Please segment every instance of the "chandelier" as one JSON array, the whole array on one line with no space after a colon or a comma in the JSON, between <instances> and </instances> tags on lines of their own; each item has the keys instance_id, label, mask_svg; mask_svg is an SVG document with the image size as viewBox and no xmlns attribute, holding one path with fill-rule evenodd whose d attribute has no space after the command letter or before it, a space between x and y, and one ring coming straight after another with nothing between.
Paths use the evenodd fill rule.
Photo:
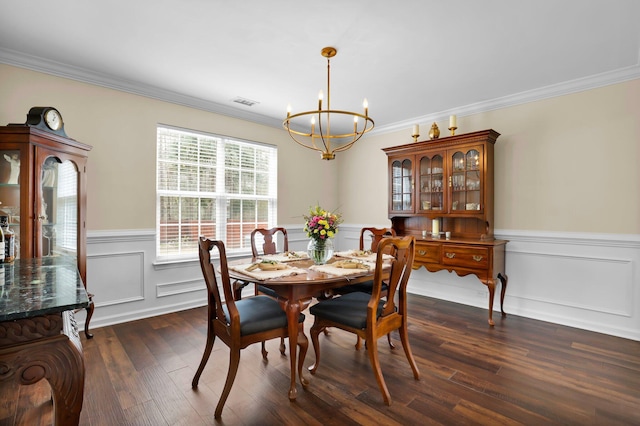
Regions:
<instances>
[{"instance_id":1,"label":"chandelier","mask_svg":"<svg viewBox=\"0 0 640 426\"><path fill-rule=\"evenodd\" d=\"M291 107L287 107L287 117L282 124L294 141L304 147L320 152L322 160L331 160L335 158L335 153L348 149L366 133L373 129L375 123L368 115L368 104L366 98L363 103L364 113L360 113L331 109L330 86L330 59L336 55L337 51L334 47L324 47L321 52L322 56L327 58L327 75L326 108L323 110L323 102L324 94L320 90L317 110L302 112L295 114L291 114ZM331 132L331 120L334 120L334 128L339 130L335 133Z\"/></svg>"}]
</instances>

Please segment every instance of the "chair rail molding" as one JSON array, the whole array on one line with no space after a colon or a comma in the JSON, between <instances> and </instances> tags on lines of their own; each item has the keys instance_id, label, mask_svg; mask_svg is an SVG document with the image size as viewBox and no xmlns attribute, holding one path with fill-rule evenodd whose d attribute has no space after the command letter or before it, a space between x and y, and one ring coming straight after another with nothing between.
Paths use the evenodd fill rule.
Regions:
<instances>
[{"instance_id":1,"label":"chair rail molding","mask_svg":"<svg viewBox=\"0 0 640 426\"><path fill-rule=\"evenodd\" d=\"M640 341L640 235L548 232L520 230L495 230L496 238L509 240L506 249L506 269L509 281L505 299L506 318L495 315L496 325L509 320L509 315L517 315ZM155 230L89 231L87 241L87 278L89 290L95 294L96 308L91 326L99 327L206 305L206 292L197 258L185 262L155 263ZM410 293L452 301L486 309L488 292L484 286L478 286L474 276L461 277L446 271L431 273L422 268L412 271L408 289ZM342 223L335 240L336 251L358 247L360 229L365 226L386 227L389 223L367 224L350 224ZM308 239L301 224L281 225L288 229L290 251L306 250ZM78 313L79 323L84 320L83 313ZM495 311L499 306L498 299L494 304Z\"/></svg>"},{"instance_id":2,"label":"chair rail molding","mask_svg":"<svg viewBox=\"0 0 640 426\"><path fill-rule=\"evenodd\" d=\"M197 256L191 261L172 264L166 263L159 268L155 262L156 254L156 232L152 229L94 231L87 233L87 287L95 296L95 310L91 324L96 327L105 326L207 305L206 290ZM85 317L78 313L78 322L82 323Z\"/></svg>"},{"instance_id":3,"label":"chair rail molding","mask_svg":"<svg viewBox=\"0 0 640 426\"><path fill-rule=\"evenodd\" d=\"M495 238L509 240L506 246L506 271L509 281L505 298L506 318L496 317L496 321L508 321L510 314L608 334L640 341L640 287L640 235L517 231L513 230L495 230ZM476 286L473 276L460 277L446 271L431 273L422 268L412 273L409 292L484 308L488 294L486 288ZM494 300L494 311L499 306L499 300Z\"/></svg>"}]
</instances>

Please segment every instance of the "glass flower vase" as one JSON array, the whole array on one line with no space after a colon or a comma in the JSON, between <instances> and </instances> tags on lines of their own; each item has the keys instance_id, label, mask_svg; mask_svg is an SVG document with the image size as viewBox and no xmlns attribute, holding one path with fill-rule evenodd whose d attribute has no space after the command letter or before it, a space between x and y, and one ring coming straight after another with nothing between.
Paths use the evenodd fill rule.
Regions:
<instances>
[{"instance_id":1,"label":"glass flower vase","mask_svg":"<svg viewBox=\"0 0 640 426\"><path fill-rule=\"evenodd\" d=\"M307 253L309 257L315 264L319 265L326 264L333 255L334 251L333 241L331 239L319 240L311 239L308 244L307 249Z\"/></svg>"}]
</instances>

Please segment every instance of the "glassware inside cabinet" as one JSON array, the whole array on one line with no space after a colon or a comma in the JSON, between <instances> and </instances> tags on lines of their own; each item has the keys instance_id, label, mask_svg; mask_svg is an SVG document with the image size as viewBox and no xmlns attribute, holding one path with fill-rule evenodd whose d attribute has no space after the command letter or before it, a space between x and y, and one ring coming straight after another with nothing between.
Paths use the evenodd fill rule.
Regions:
<instances>
[{"instance_id":1,"label":"glassware inside cabinet","mask_svg":"<svg viewBox=\"0 0 640 426\"><path fill-rule=\"evenodd\" d=\"M420 187L419 191L420 195L419 199L420 201L418 208L422 210L431 210L431 199L430 195L431 189L431 157L425 156L420 159L420 170L419 181Z\"/></svg>"},{"instance_id":2,"label":"glassware inside cabinet","mask_svg":"<svg viewBox=\"0 0 640 426\"><path fill-rule=\"evenodd\" d=\"M399 160L393 162L391 167L392 181L392 209L395 211L409 211L413 209L412 198L413 185L412 182L412 162L407 159L401 161Z\"/></svg>"},{"instance_id":3,"label":"glassware inside cabinet","mask_svg":"<svg viewBox=\"0 0 640 426\"><path fill-rule=\"evenodd\" d=\"M479 168L479 163L480 159L478 150L473 149L469 151L468 151L465 157L466 167L467 170L478 170Z\"/></svg>"},{"instance_id":4,"label":"glassware inside cabinet","mask_svg":"<svg viewBox=\"0 0 640 426\"><path fill-rule=\"evenodd\" d=\"M2 156L0 159L0 215L7 216L7 227L15 234L14 241L15 253L17 258L19 251L20 229L20 211L21 189L20 184L21 154L19 150L1 150Z\"/></svg>"},{"instance_id":5,"label":"glassware inside cabinet","mask_svg":"<svg viewBox=\"0 0 640 426\"><path fill-rule=\"evenodd\" d=\"M443 210L443 186L444 172L443 157L438 154L433 156L431 160L430 181L429 201L431 210Z\"/></svg>"},{"instance_id":6,"label":"glassware inside cabinet","mask_svg":"<svg viewBox=\"0 0 640 426\"><path fill-rule=\"evenodd\" d=\"M464 210L471 211L477 211L481 209L480 194L481 181L479 167L480 159L480 155L479 151L475 149L471 149L465 154L466 170L466 199L464 207Z\"/></svg>"},{"instance_id":7,"label":"glassware inside cabinet","mask_svg":"<svg viewBox=\"0 0 640 426\"><path fill-rule=\"evenodd\" d=\"M452 211L476 211L481 209L481 195L480 152L476 149L471 149L465 152L459 151L454 152L451 156L451 164L452 170L450 179L451 195L451 205L450 207Z\"/></svg>"}]
</instances>

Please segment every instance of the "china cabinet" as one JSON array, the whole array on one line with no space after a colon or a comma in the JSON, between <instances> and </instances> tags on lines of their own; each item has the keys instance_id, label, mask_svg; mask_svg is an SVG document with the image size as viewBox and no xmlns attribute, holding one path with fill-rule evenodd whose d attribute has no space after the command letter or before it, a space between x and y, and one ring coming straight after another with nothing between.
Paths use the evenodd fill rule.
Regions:
<instances>
[{"instance_id":1,"label":"china cabinet","mask_svg":"<svg viewBox=\"0 0 640 426\"><path fill-rule=\"evenodd\" d=\"M86 288L86 230L85 226L86 204L86 162L91 147L65 136L61 115L55 109L48 107L33 107L25 124L11 124L0 127L0 215L7 216L10 229L14 232L16 258L69 257L75 260L81 278ZM94 309L91 293L85 324L85 335L90 338L89 323Z\"/></svg>"},{"instance_id":2,"label":"china cabinet","mask_svg":"<svg viewBox=\"0 0 640 426\"><path fill-rule=\"evenodd\" d=\"M431 272L442 270L454 271L460 276L474 274L489 290L489 324L494 325L492 315L496 281L501 281L501 312L505 314L502 306L507 283L505 271L505 240L495 240L493 233L494 199L493 195L494 173L494 145L500 133L493 130L485 130L466 134L407 144L383 149L388 157L389 197L388 211L392 225L398 235L415 235L417 241L414 268L424 267Z\"/></svg>"}]
</instances>

